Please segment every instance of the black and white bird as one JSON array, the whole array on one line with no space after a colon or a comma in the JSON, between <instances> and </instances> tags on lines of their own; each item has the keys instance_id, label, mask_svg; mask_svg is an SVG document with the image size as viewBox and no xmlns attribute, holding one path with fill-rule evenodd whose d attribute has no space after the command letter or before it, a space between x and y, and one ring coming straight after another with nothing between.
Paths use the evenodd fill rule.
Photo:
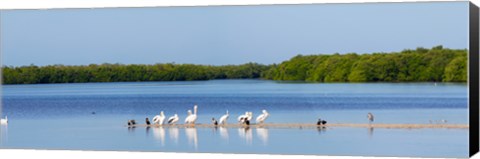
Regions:
<instances>
[{"instance_id":1,"label":"black and white bird","mask_svg":"<svg viewBox=\"0 0 480 159\"><path fill-rule=\"evenodd\" d=\"M245 124L246 124L247 121L250 122L253 116L253 113L251 112L245 112L245 113L244 115L240 115L238 118L238 122Z\"/></svg>"},{"instance_id":2,"label":"black and white bird","mask_svg":"<svg viewBox=\"0 0 480 159\"><path fill-rule=\"evenodd\" d=\"M152 119L152 120L154 124L156 124L163 125L165 118L166 118L163 111L162 112L161 110L160 115L153 116L155 117Z\"/></svg>"},{"instance_id":3,"label":"black and white bird","mask_svg":"<svg viewBox=\"0 0 480 159\"><path fill-rule=\"evenodd\" d=\"M244 124L246 125L250 125L250 120L248 120L248 118L244 120Z\"/></svg>"},{"instance_id":4,"label":"black and white bird","mask_svg":"<svg viewBox=\"0 0 480 159\"><path fill-rule=\"evenodd\" d=\"M317 122L317 125L324 125L328 122L325 120L323 120L319 118Z\"/></svg>"},{"instance_id":5,"label":"black and white bird","mask_svg":"<svg viewBox=\"0 0 480 159\"><path fill-rule=\"evenodd\" d=\"M369 112L367 115L367 117L369 121L369 123L372 123L374 121L374 117L372 113Z\"/></svg>"},{"instance_id":6,"label":"black and white bird","mask_svg":"<svg viewBox=\"0 0 480 159\"><path fill-rule=\"evenodd\" d=\"M216 126L218 125L218 123L216 119L214 118L212 118L212 124Z\"/></svg>"},{"instance_id":7,"label":"black and white bird","mask_svg":"<svg viewBox=\"0 0 480 159\"><path fill-rule=\"evenodd\" d=\"M178 123L179 118L177 114L174 114L174 116L171 116L168 120L168 124L174 125L174 123L175 125L177 121Z\"/></svg>"},{"instance_id":8,"label":"black and white bird","mask_svg":"<svg viewBox=\"0 0 480 159\"><path fill-rule=\"evenodd\" d=\"M128 120L128 126L132 126L136 125L136 124L135 120L131 119L133 120Z\"/></svg>"},{"instance_id":9,"label":"black and white bird","mask_svg":"<svg viewBox=\"0 0 480 159\"><path fill-rule=\"evenodd\" d=\"M145 119L146 125L150 125L151 124L148 117Z\"/></svg>"},{"instance_id":10,"label":"black and white bird","mask_svg":"<svg viewBox=\"0 0 480 159\"><path fill-rule=\"evenodd\" d=\"M245 112L245 114L239 116L238 118L238 122L243 123L244 123L244 122L247 118L249 113L247 112Z\"/></svg>"}]
</instances>

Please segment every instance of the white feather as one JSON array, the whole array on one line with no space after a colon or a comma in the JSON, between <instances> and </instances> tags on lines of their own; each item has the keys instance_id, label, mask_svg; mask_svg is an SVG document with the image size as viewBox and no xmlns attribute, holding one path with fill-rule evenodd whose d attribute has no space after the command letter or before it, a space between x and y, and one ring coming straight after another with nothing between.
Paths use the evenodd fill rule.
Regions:
<instances>
[{"instance_id":1,"label":"white feather","mask_svg":"<svg viewBox=\"0 0 480 159\"><path fill-rule=\"evenodd\" d=\"M186 117L188 118L185 119L185 123L188 124L195 124L195 122L197 119L197 111L198 107L196 104L194 107L194 113Z\"/></svg>"},{"instance_id":2,"label":"white feather","mask_svg":"<svg viewBox=\"0 0 480 159\"><path fill-rule=\"evenodd\" d=\"M249 120L250 122L253 117L253 112L248 112L247 118L248 122Z\"/></svg>"},{"instance_id":3,"label":"white feather","mask_svg":"<svg viewBox=\"0 0 480 159\"><path fill-rule=\"evenodd\" d=\"M247 112L243 115L240 115L237 120L239 121L237 122L244 122L245 120L246 119L247 119L249 112Z\"/></svg>"},{"instance_id":4,"label":"white feather","mask_svg":"<svg viewBox=\"0 0 480 159\"><path fill-rule=\"evenodd\" d=\"M179 119L177 114L175 114L175 115L169 118L168 120L168 124L176 124L174 123L178 122Z\"/></svg>"},{"instance_id":5,"label":"white feather","mask_svg":"<svg viewBox=\"0 0 480 159\"><path fill-rule=\"evenodd\" d=\"M160 114L161 115L156 115L152 120L154 124L158 124L161 125L163 124L166 117L165 116L162 110Z\"/></svg>"},{"instance_id":6,"label":"white feather","mask_svg":"<svg viewBox=\"0 0 480 159\"><path fill-rule=\"evenodd\" d=\"M219 124L226 124L229 116L228 109L226 113L226 114L220 117L219 122Z\"/></svg>"},{"instance_id":7,"label":"white feather","mask_svg":"<svg viewBox=\"0 0 480 159\"><path fill-rule=\"evenodd\" d=\"M269 113L265 110L261 111L264 112L256 118L256 122L258 123L262 123L266 120L269 115Z\"/></svg>"}]
</instances>

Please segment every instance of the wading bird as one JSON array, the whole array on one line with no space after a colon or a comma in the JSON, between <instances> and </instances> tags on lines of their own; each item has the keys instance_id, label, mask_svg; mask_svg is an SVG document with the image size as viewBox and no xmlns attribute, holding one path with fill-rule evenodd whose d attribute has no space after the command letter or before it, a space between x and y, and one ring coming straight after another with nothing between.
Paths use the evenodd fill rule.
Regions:
<instances>
[{"instance_id":1,"label":"wading bird","mask_svg":"<svg viewBox=\"0 0 480 159\"><path fill-rule=\"evenodd\" d=\"M245 112L245 114L239 116L238 118L238 122L242 123L246 122L245 121L248 117L249 112Z\"/></svg>"},{"instance_id":2,"label":"wading bird","mask_svg":"<svg viewBox=\"0 0 480 159\"><path fill-rule=\"evenodd\" d=\"M193 114L191 114L185 119L185 123L188 124L195 124L195 122L197 119L197 112L198 106L196 105L194 105L194 110ZM191 111L189 112L191 113Z\"/></svg>"},{"instance_id":3,"label":"wading bird","mask_svg":"<svg viewBox=\"0 0 480 159\"><path fill-rule=\"evenodd\" d=\"M247 116L247 120L250 121L252 120L253 116L253 112L248 112Z\"/></svg>"},{"instance_id":4,"label":"wading bird","mask_svg":"<svg viewBox=\"0 0 480 159\"><path fill-rule=\"evenodd\" d=\"M163 125L165 118L166 118L163 111L162 112L161 110L160 115L156 115L152 120L154 124L156 124Z\"/></svg>"},{"instance_id":5,"label":"wading bird","mask_svg":"<svg viewBox=\"0 0 480 159\"><path fill-rule=\"evenodd\" d=\"M258 123L262 123L266 120L269 115L269 114L266 110L262 110L262 113L264 113L260 115L256 118L256 122Z\"/></svg>"},{"instance_id":6,"label":"wading bird","mask_svg":"<svg viewBox=\"0 0 480 159\"><path fill-rule=\"evenodd\" d=\"M238 118L238 120L239 122L244 124L249 125L251 120L253 116L253 113L251 112L245 112L245 113L244 115L240 115Z\"/></svg>"},{"instance_id":7,"label":"wading bird","mask_svg":"<svg viewBox=\"0 0 480 159\"><path fill-rule=\"evenodd\" d=\"M328 121L322 120L319 118L317 122L317 125L325 125L327 122Z\"/></svg>"},{"instance_id":8,"label":"wading bird","mask_svg":"<svg viewBox=\"0 0 480 159\"><path fill-rule=\"evenodd\" d=\"M145 119L146 125L150 125L151 124L148 117Z\"/></svg>"},{"instance_id":9,"label":"wading bird","mask_svg":"<svg viewBox=\"0 0 480 159\"><path fill-rule=\"evenodd\" d=\"M179 119L179 118L177 114L173 114L175 115L173 116L168 119L168 124L176 124L176 123Z\"/></svg>"},{"instance_id":10,"label":"wading bird","mask_svg":"<svg viewBox=\"0 0 480 159\"><path fill-rule=\"evenodd\" d=\"M136 125L136 121L132 119L133 120L128 120L128 124L127 122L128 126L132 126Z\"/></svg>"},{"instance_id":11,"label":"wading bird","mask_svg":"<svg viewBox=\"0 0 480 159\"><path fill-rule=\"evenodd\" d=\"M372 113L369 112L367 115L367 117L369 121L370 125L374 120L374 117Z\"/></svg>"},{"instance_id":12,"label":"wading bird","mask_svg":"<svg viewBox=\"0 0 480 159\"><path fill-rule=\"evenodd\" d=\"M218 123L216 119L214 118L212 118L212 124L216 126L218 125Z\"/></svg>"},{"instance_id":13,"label":"wading bird","mask_svg":"<svg viewBox=\"0 0 480 159\"><path fill-rule=\"evenodd\" d=\"M221 116L219 120L219 124L226 124L229 116L229 114L228 110L227 110L225 115Z\"/></svg>"}]
</instances>

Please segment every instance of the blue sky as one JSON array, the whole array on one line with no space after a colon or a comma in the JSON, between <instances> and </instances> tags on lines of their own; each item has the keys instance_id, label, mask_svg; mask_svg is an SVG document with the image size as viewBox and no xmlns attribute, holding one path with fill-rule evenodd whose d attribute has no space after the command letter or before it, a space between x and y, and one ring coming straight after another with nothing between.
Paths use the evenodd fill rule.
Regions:
<instances>
[{"instance_id":1,"label":"blue sky","mask_svg":"<svg viewBox=\"0 0 480 159\"><path fill-rule=\"evenodd\" d=\"M266 64L279 63L298 54L323 54L355 52L360 53L400 51L406 48L427 47L441 45L445 47L463 49L468 47L468 2L434 2L430 3L383 3L292 5L185 7L131 8L28 10L19 10L1 11L0 42L3 65L13 66L62 64L67 65L85 65L93 63L153 64L170 62L218 65L254 62Z\"/></svg>"}]
</instances>

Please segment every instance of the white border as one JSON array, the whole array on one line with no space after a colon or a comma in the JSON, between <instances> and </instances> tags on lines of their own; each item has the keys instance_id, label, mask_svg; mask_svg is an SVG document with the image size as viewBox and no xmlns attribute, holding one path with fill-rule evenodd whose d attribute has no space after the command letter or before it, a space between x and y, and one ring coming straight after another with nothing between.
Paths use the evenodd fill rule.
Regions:
<instances>
[{"instance_id":1,"label":"white border","mask_svg":"<svg viewBox=\"0 0 480 159\"><path fill-rule=\"evenodd\" d=\"M97 8L120 7L148 7L171 6L207 6L230 5L255 5L278 4L301 4L324 3L351 3L380 2L428 2L428 0L0 0L0 9L40 9L63 8ZM443 1L467 1L465 0L429 0L438 2Z\"/></svg>"},{"instance_id":2,"label":"white border","mask_svg":"<svg viewBox=\"0 0 480 159\"><path fill-rule=\"evenodd\" d=\"M43 9L66 8L100 8L123 7L151 7L174 6L207 6L230 5L256 5L279 4L301 4L324 3L360 3L383 2L429 2L429 0L0 0L0 9ZM203 159L252 159L256 158L267 159L331 159L341 159L354 158L364 159L368 158L385 159L398 159L407 157L360 157L338 156L315 156L293 155L269 155L247 154L220 154L198 153L176 153L154 152L128 152L106 151L86 151L64 150L12 150L0 149L0 155L2 159L15 159L36 158L61 159L70 158L68 159L100 158L128 159L145 158L161 158L174 159L178 158ZM466 1L464 0L432 0L435 1ZM480 0L470 0L476 4L480 4ZM480 159L480 155L478 154L472 158Z\"/></svg>"},{"instance_id":3,"label":"white border","mask_svg":"<svg viewBox=\"0 0 480 159\"><path fill-rule=\"evenodd\" d=\"M438 159L436 158L417 158L395 157L372 157L350 156L335 156L291 155L277 155L255 154L231 154L209 153L184 153L162 152L136 152L114 151L88 151L66 150L6 150L0 149L1 158L12 159L42 158L55 159L66 159L64 158L73 159L88 159L92 158L111 159L177 159L184 159L182 158L191 159L372 159L370 158L379 159Z\"/></svg>"}]
</instances>

